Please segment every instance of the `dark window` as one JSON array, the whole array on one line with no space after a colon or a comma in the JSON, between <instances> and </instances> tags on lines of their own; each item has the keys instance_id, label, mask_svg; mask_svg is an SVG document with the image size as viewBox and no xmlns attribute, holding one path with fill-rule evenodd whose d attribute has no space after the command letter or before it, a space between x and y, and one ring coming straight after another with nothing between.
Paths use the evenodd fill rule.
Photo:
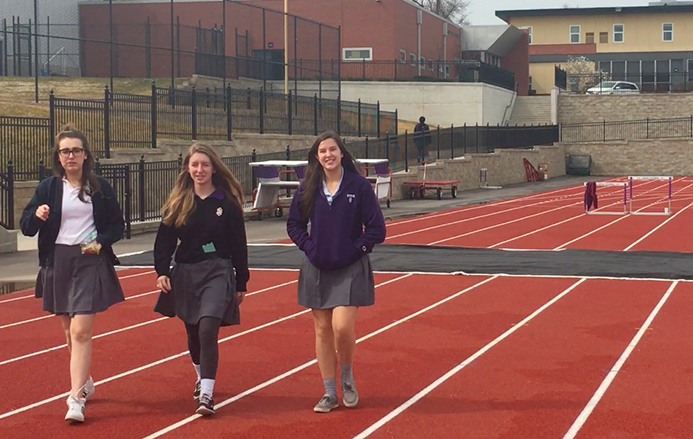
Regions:
<instances>
[{"instance_id":1,"label":"dark window","mask_svg":"<svg viewBox=\"0 0 693 439\"><path fill-rule=\"evenodd\" d=\"M604 44L608 43L608 32L600 32L599 38L599 42L602 44Z\"/></svg>"},{"instance_id":2,"label":"dark window","mask_svg":"<svg viewBox=\"0 0 693 439\"><path fill-rule=\"evenodd\" d=\"M586 43L590 44L594 43L594 33L592 32L588 32L590 33L586 33L586 39L585 37Z\"/></svg>"}]
</instances>

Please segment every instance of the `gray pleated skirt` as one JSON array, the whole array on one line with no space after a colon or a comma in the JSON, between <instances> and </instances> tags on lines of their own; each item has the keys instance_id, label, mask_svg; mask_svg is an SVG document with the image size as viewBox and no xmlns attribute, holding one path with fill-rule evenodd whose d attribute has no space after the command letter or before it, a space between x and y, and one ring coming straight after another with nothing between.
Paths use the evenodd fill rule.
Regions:
<instances>
[{"instance_id":1,"label":"gray pleated skirt","mask_svg":"<svg viewBox=\"0 0 693 439\"><path fill-rule=\"evenodd\" d=\"M56 245L53 258L53 264L40 269L37 279L35 291L35 296L42 299L42 310L58 315L68 315L72 317L79 314L94 314L104 311L114 304L124 301L123 292L114 268L105 252L98 255L90 254L82 254L80 246Z\"/></svg>"},{"instance_id":2,"label":"gray pleated skirt","mask_svg":"<svg viewBox=\"0 0 693 439\"><path fill-rule=\"evenodd\" d=\"M298 305L313 309L330 309L340 306L349 306L362 307L374 305L374 276L369 257L367 255L350 265L333 271L323 271L318 269L305 257L300 270L298 282Z\"/></svg>"},{"instance_id":3,"label":"gray pleated skirt","mask_svg":"<svg viewBox=\"0 0 693 439\"><path fill-rule=\"evenodd\" d=\"M186 323L193 325L197 324L202 317L213 317L221 319L221 326L240 325L240 315L236 292L235 274L231 261L219 258L214 258L196 263L176 263L171 272L171 291L167 293L161 293L153 310L169 317L176 316Z\"/></svg>"}]
</instances>

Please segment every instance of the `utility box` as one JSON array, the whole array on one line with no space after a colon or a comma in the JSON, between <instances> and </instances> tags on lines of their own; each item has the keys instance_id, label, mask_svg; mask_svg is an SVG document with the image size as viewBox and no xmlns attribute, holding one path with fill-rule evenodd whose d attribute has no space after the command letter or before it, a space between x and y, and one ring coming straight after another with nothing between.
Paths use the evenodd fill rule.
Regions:
<instances>
[{"instance_id":1,"label":"utility box","mask_svg":"<svg viewBox=\"0 0 693 439\"><path fill-rule=\"evenodd\" d=\"M539 180L542 181L548 180L549 176L549 163L540 163L538 167Z\"/></svg>"}]
</instances>

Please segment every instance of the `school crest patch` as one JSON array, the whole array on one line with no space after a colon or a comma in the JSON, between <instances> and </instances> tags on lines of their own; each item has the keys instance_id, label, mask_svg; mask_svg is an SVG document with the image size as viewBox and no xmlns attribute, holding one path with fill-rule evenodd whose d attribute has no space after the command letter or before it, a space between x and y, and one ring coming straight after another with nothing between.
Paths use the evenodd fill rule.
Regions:
<instances>
[{"instance_id":1,"label":"school crest patch","mask_svg":"<svg viewBox=\"0 0 693 439\"><path fill-rule=\"evenodd\" d=\"M222 207L218 207L217 211L216 209L216 214L218 217L222 216L223 212L223 211Z\"/></svg>"},{"instance_id":2,"label":"school crest patch","mask_svg":"<svg viewBox=\"0 0 693 439\"><path fill-rule=\"evenodd\" d=\"M350 204L351 203L352 203L355 197L355 194L347 194L347 196Z\"/></svg>"}]
</instances>

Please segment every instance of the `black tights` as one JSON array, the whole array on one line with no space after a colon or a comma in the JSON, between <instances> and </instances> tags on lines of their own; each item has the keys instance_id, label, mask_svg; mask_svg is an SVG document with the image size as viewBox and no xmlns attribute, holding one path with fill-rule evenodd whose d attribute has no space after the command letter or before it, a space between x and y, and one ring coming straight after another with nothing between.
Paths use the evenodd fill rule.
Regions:
<instances>
[{"instance_id":1,"label":"black tights","mask_svg":"<svg viewBox=\"0 0 693 439\"><path fill-rule=\"evenodd\" d=\"M218 334L221 322L221 319L210 317L202 317L196 325L185 324L188 341L188 347L193 363L200 365L201 378L208 379L215 379L218 365Z\"/></svg>"}]
</instances>

